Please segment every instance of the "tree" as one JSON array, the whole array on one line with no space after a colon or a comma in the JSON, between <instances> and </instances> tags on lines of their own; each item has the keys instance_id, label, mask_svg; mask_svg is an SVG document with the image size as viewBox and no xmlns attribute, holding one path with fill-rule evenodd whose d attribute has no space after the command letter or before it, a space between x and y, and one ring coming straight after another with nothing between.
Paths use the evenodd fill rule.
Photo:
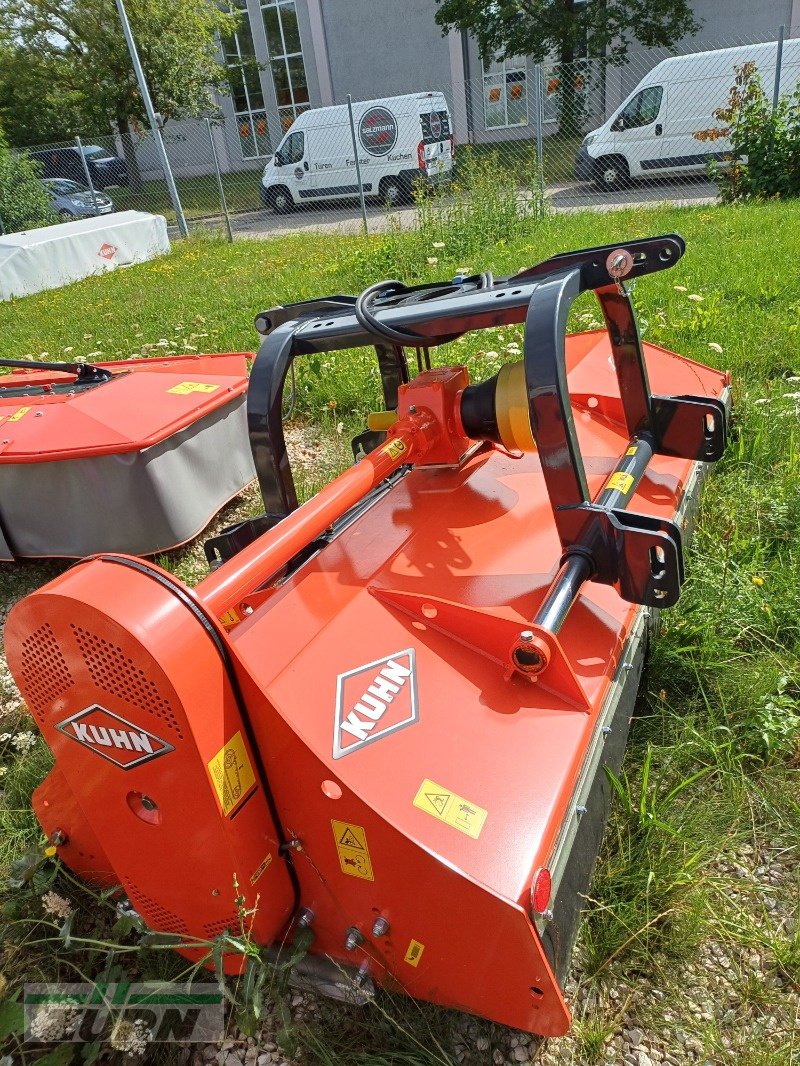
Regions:
<instances>
[{"instance_id":1,"label":"tree","mask_svg":"<svg viewBox=\"0 0 800 1066\"><path fill-rule=\"evenodd\" d=\"M0 232L14 232L50 224L56 221L50 206L50 201L38 177L39 167L24 155L18 156L11 152L0 127Z\"/></svg>"},{"instance_id":2,"label":"tree","mask_svg":"<svg viewBox=\"0 0 800 1066\"><path fill-rule=\"evenodd\" d=\"M61 140L92 128L97 132L115 123L121 134L127 135L130 124L145 123L146 115L122 32L114 0L4 0L0 6L0 38L15 52L19 70L26 63L32 68L23 81L24 85L50 84L43 98L43 113L59 112L59 97L70 103L62 110L72 117L70 129L64 129ZM212 105L210 89L227 90L227 71L217 61L217 39L234 31L241 16L239 9L223 10L212 0L130 0L126 6L155 109L166 121L172 118L193 117L207 113ZM15 137L26 136L29 144L45 140L34 127L35 111L24 127L15 129ZM131 143L125 143L130 172L136 173ZM72 123L79 121L83 129L77 131Z\"/></svg>"},{"instance_id":3,"label":"tree","mask_svg":"<svg viewBox=\"0 0 800 1066\"><path fill-rule=\"evenodd\" d=\"M538 63L554 52L560 69L562 127L574 118L574 95L582 83L570 67L580 55L622 62L633 40L647 47L669 46L685 34L695 33L700 27L692 12L689 0L491 0L435 0L438 7L435 18L445 33L453 28L470 33L476 39L482 58L528 56Z\"/></svg>"}]
</instances>

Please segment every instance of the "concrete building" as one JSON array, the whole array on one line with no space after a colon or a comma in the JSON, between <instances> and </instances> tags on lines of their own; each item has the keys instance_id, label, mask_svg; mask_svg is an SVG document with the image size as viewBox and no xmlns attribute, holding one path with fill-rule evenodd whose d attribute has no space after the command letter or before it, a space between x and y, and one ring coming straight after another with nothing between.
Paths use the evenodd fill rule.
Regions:
<instances>
[{"instance_id":1,"label":"concrete building","mask_svg":"<svg viewBox=\"0 0 800 1066\"><path fill-rule=\"evenodd\" d=\"M308 108L346 102L348 92L356 100L420 91L442 90L449 102L457 142L483 143L534 138L537 119L533 88L535 67L528 57L484 63L473 39L454 31L444 36L435 22L436 0L236 0L244 12L239 31L222 43L220 59L228 69L232 94L219 100L221 117L212 130L222 170L232 171L262 167L298 113ZM800 0L694 0L694 9L703 29L668 50L632 48L628 62L619 68L588 60L576 74L583 96L587 128L600 122L665 55L774 39L783 24L789 37L800 36ZM169 123L165 137L177 175L208 174L212 163L207 133L201 123ZM557 129L557 82L552 65L542 65L542 119L544 135ZM152 146L144 144L140 153L145 172L159 172Z\"/></svg>"}]
</instances>

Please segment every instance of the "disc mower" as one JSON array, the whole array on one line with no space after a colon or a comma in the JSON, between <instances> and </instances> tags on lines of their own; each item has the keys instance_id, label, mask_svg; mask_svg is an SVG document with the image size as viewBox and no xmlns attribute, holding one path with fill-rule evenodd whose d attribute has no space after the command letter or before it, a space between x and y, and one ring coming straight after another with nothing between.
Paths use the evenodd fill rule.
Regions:
<instances>
[{"instance_id":1,"label":"disc mower","mask_svg":"<svg viewBox=\"0 0 800 1066\"><path fill-rule=\"evenodd\" d=\"M683 576L683 546L705 467L724 453L729 397L729 377L641 340L625 282L674 266L685 252L681 237L669 235L563 254L499 281L486 274L411 288L385 281L356 297L337 296L274 308L256 318L264 339L252 369L248 398L249 433L266 513L227 531L207 546L212 572L193 589L152 563L110 552L80 563L13 608L5 641L13 674L57 761L34 797L35 812L62 859L83 879L120 888L149 927L181 937L180 951L192 959L208 958L210 940L239 930L243 907L253 942L277 950L305 928L314 940L293 978L340 997L365 997L377 985L543 1035L564 1034L571 1018L561 988L609 805L608 769L619 770L653 619L677 600ZM377 349L386 406L355 441L358 462L299 507L280 418L284 387L294 359L364 345ZM429 350L471 331L524 322L524 356L474 385L463 365L430 367ZM572 301L590 289L597 293L606 329L566 336ZM225 966L236 973L242 958L229 950ZM420 371L412 375L406 355L417 350Z\"/></svg>"}]
</instances>

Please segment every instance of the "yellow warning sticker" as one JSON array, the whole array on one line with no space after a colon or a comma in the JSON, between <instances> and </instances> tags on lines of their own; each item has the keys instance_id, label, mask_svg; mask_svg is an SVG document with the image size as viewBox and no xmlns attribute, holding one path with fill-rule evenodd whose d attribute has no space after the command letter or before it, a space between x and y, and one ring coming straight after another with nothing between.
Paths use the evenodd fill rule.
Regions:
<instances>
[{"instance_id":1,"label":"yellow warning sticker","mask_svg":"<svg viewBox=\"0 0 800 1066\"><path fill-rule=\"evenodd\" d=\"M253 886L260 878L273 861L273 857L271 853L268 853L264 859L259 865L250 877L250 882Z\"/></svg>"},{"instance_id":2,"label":"yellow warning sticker","mask_svg":"<svg viewBox=\"0 0 800 1066\"><path fill-rule=\"evenodd\" d=\"M636 454L638 449L638 445L633 444L627 449L625 453L626 456L632 456Z\"/></svg>"},{"instance_id":3,"label":"yellow warning sticker","mask_svg":"<svg viewBox=\"0 0 800 1066\"><path fill-rule=\"evenodd\" d=\"M388 442L382 449L391 459L395 459L407 451L407 447L404 442L398 439L395 439Z\"/></svg>"},{"instance_id":4,"label":"yellow warning sticker","mask_svg":"<svg viewBox=\"0 0 800 1066\"><path fill-rule=\"evenodd\" d=\"M488 811L428 779L424 779L413 801L414 806L465 834L478 839L488 815Z\"/></svg>"},{"instance_id":5,"label":"yellow warning sticker","mask_svg":"<svg viewBox=\"0 0 800 1066\"><path fill-rule=\"evenodd\" d=\"M213 393L221 386L213 384L188 381L184 381L168 389L167 392L172 394L185 395L195 393Z\"/></svg>"},{"instance_id":6,"label":"yellow warning sticker","mask_svg":"<svg viewBox=\"0 0 800 1066\"><path fill-rule=\"evenodd\" d=\"M15 413L8 418L8 423L14 423L19 421L31 410L31 406L24 406L17 409Z\"/></svg>"},{"instance_id":7,"label":"yellow warning sticker","mask_svg":"<svg viewBox=\"0 0 800 1066\"><path fill-rule=\"evenodd\" d=\"M237 732L214 757L208 764L209 769L223 813L228 816L239 806L250 793L255 785L255 776L241 733Z\"/></svg>"},{"instance_id":8,"label":"yellow warning sticker","mask_svg":"<svg viewBox=\"0 0 800 1066\"><path fill-rule=\"evenodd\" d=\"M605 488L618 491L626 494L631 488L634 482L633 476L627 473L617 472L610 477Z\"/></svg>"},{"instance_id":9,"label":"yellow warning sticker","mask_svg":"<svg viewBox=\"0 0 800 1066\"><path fill-rule=\"evenodd\" d=\"M368 880L374 880L373 870L367 843L365 830L360 826L331 819L331 823L342 872L350 876Z\"/></svg>"},{"instance_id":10,"label":"yellow warning sticker","mask_svg":"<svg viewBox=\"0 0 800 1066\"><path fill-rule=\"evenodd\" d=\"M424 949L424 945L413 938L409 944L408 948L404 957L404 961L413 967L417 967L420 961Z\"/></svg>"},{"instance_id":11,"label":"yellow warning sticker","mask_svg":"<svg viewBox=\"0 0 800 1066\"><path fill-rule=\"evenodd\" d=\"M229 628L239 623L241 619L238 613L234 608L231 608L219 617L219 621L225 628Z\"/></svg>"}]
</instances>

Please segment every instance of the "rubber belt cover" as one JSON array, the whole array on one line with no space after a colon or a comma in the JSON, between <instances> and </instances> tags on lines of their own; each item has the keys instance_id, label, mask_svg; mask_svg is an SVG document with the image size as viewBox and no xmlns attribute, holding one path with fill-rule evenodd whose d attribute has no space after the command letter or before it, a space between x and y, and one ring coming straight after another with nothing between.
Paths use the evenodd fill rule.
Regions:
<instances>
[{"instance_id":1,"label":"rubber belt cover","mask_svg":"<svg viewBox=\"0 0 800 1066\"><path fill-rule=\"evenodd\" d=\"M524 361L504 364L498 372L495 401L496 416L499 434L503 445L508 449L529 452L536 451L536 446L531 426Z\"/></svg>"}]
</instances>

